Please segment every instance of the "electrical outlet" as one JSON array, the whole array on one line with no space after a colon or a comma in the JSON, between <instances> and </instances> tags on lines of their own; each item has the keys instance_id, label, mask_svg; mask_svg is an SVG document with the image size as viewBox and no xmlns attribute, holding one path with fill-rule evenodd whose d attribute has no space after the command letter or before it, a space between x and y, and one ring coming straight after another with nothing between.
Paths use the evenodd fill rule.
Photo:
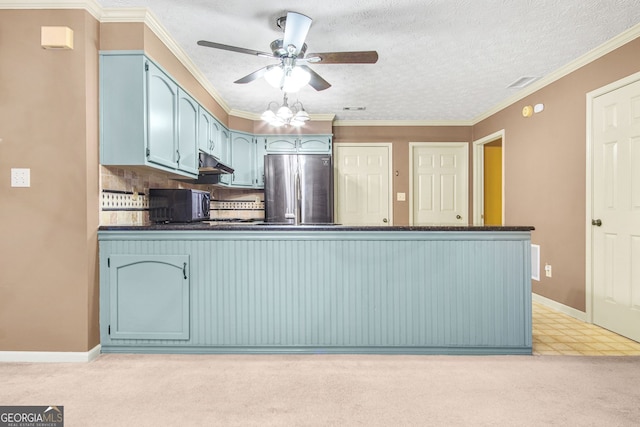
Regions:
<instances>
[{"instance_id":1,"label":"electrical outlet","mask_svg":"<svg viewBox=\"0 0 640 427\"><path fill-rule=\"evenodd\" d=\"M11 168L11 187L30 187L30 168Z\"/></svg>"},{"instance_id":2,"label":"electrical outlet","mask_svg":"<svg viewBox=\"0 0 640 427\"><path fill-rule=\"evenodd\" d=\"M551 278L552 276L552 266L548 264L545 264L545 276Z\"/></svg>"}]
</instances>

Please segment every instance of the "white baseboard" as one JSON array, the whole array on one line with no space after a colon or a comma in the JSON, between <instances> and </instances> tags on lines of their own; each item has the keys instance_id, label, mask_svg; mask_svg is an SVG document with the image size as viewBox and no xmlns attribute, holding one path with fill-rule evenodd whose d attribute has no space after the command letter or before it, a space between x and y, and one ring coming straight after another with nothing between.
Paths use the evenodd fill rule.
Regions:
<instances>
[{"instance_id":1,"label":"white baseboard","mask_svg":"<svg viewBox=\"0 0 640 427\"><path fill-rule=\"evenodd\" d=\"M26 351L0 351L0 362L24 362L47 363L85 362L89 362L100 356L101 345L99 344L87 352L48 352Z\"/></svg>"},{"instance_id":2,"label":"white baseboard","mask_svg":"<svg viewBox=\"0 0 640 427\"><path fill-rule=\"evenodd\" d=\"M588 323L586 313L565 305L540 295L532 293L532 301L536 302L560 312L568 315L584 322Z\"/></svg>"}]
</instances>

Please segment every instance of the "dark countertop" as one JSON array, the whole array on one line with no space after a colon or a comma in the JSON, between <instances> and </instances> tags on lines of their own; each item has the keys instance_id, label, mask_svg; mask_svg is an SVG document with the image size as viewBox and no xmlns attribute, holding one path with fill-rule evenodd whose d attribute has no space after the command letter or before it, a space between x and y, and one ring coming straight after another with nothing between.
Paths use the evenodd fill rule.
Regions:
<instances>
[{"instance_id":1,"label":"dark countertop","mask_svg":"<svg viewBox=\"0 0 640 427\"><path fill-rule=\"evenodd\" d=\"M312 225L301 225L297 226L291 225L256 223L241 223L195 222L193 223L181 223L153 224L141 226L127 225L100 226L98 231L280 231L362 231L366 232L375 231L435 231L439 232L474 231L500 232L531 231L536 229L532 226L409 226L353 226L322 224Z\"/></svg>"}]
</instances>

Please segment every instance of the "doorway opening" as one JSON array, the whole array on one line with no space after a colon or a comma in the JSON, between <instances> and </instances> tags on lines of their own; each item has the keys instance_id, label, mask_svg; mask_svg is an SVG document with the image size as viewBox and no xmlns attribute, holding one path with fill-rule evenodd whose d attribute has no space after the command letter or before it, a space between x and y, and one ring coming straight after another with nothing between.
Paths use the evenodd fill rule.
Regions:
<instances>
[{"instance_id":1,"label":"doorway opening","mask_svg":"<svg viewBox=\"0 0 640 427\"><path fill-rule=\"evenodd\" d=\"M505 221L504 182L504 168L505 146L504 129L473 142L474 169L473 216L473 225L503 225Z\"/></svg>"}]
</instances>

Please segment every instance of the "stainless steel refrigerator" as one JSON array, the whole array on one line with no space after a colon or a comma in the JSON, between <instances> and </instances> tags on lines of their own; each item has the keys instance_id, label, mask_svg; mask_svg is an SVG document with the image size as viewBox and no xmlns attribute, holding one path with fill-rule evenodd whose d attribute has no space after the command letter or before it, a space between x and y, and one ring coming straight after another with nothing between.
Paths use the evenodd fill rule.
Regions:
<instances>
[{"instance_id":1,"label":"stainless steel refrigerator","mask_svg":"<svg viewBox=\"0 0 640 427\"><path fill-rule=\"evenodd\" d=\"M333 176L332 159L330 155L312 154L271 154L264 156L265 168L265 222L270 223L276 223L297 225L322 224L333 223Z\"/></svg>"}]
</instances>

